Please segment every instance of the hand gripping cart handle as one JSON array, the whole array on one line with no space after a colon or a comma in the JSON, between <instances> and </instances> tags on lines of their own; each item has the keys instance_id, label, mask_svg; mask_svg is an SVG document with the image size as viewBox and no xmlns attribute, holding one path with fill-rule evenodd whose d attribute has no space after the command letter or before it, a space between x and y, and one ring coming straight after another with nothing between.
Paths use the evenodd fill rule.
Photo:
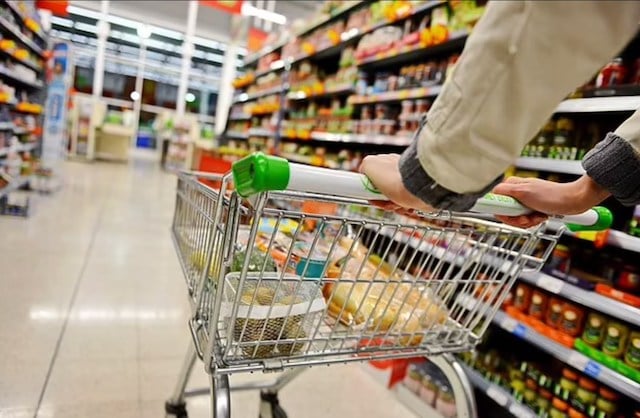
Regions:
<instances>
[{"instance_id":1,"label":"hand gripping cart handle","mask_svg":"<svg viewBox=\"0 0 640 418\"><path fill-rule=\"evenodd\" d=\"M284 158L255 153L233 164L232 168L237 191L242 197L265 191L287 190L340 196L371 201L388 199L380 193L366 176L358 173L328 169L289 162ZM572 231L585 230L603 230L609 228L613 220L611 212L606 208L598 206L576 215L557 215L553 216L566 224ZM533 212L512 197L488 193L472 207L471 212L510 216L526 215Z\"/></svg>"},{"instance_id":2,"label":"hand gripping cart handle","mask_svg":"<svg viewBox=\"0 0 640 418\"><path fill-rule=\"evenodd\" d=\"M441 369L452 383L459 417L476 417L474 394L462 368L452 354L471 350L477 345L522 270L541 268L558 237L546 234L541 227L526 230L495 222L470 213L420 213L410 217L383 211L368 202L383 199L364 175L305 166L257 153L235 162L229 174L182 173L178 177L172 235L186 281L192 310L191 331L193 338L175 392L166 405L167 414L186 417L184 397L206 393L200 390L185 392L186 383L197 358L202 359L209 376L214 417L229 418L231 390L261 390L260 417L286 417L276 393L306 367L361 361L427 357ZM529 212L513 199L503 196L488 195L475 206L473 211L514 216ZM612 219L605 209L595 208L586 213L561 220L593 228L607 228ZM274 382L230 386L229 374L284 371ZM215 187L208 186L199 180L214 180Z\"/></svg>"}]
</instances>

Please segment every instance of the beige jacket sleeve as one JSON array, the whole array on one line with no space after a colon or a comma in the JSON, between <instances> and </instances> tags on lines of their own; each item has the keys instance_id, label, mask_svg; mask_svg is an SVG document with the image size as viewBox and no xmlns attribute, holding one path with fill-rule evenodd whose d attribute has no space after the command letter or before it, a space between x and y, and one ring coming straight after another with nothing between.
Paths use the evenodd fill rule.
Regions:
<instances>
[{"instance_id":1,"label":"beige jacket sleeve","mask_svg":"<svg viewBox=\"0 0 640 418\"><path fill-rule=\"evenodd\" d=\"M483 17L469 38L457 67L427 115L427 121L419 136L416 153L421 166L436 184L456 193L467 194L483 190L505 171L520 153L522 149L551 115L559 102L578 86L586 81L623 48L637 30L640 19L640 3L633 1L600 1L490 1ZM638 143L640 134L640 116L627 124L619 128L625 131L625 138Z\"/></svg>"}]
</instances>

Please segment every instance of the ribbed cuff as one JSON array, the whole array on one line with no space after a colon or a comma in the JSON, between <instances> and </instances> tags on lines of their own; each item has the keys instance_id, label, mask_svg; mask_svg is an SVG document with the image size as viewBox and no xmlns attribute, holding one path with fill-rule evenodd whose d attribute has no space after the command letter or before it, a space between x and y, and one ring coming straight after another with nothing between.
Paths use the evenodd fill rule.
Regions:
<instances>
[{"instance_id":1,"label":"ribbed cuff","mask_svg":"<svg viewBox=\"0 0 640 418\"><path fill-rule=\"evenodd\" d=\"M490 191L502 180L502 175L481 191L461 194L449 190L441 186L433 179L428 175L420 163L417 153L417 147L418 137L411 144L403 153L399 162L399 168L405 188L413 194L434 208L455 211L467 211L472 208L476 201L485 194Z\"/></svg>"},{"instance_id":2,"label":"ribbed cuff","mask_svg":"<svg viewBox=\"0 0 640 418\"><path fill-rule=\"evenodd\" d=\"M589 177L599 185L607 190L614 197L624 205L630 206L640 204L640 152L633 147L629 142L613 133L608 133L606 137L584 156L582 165Z\"/></svg>"}]
</instances>

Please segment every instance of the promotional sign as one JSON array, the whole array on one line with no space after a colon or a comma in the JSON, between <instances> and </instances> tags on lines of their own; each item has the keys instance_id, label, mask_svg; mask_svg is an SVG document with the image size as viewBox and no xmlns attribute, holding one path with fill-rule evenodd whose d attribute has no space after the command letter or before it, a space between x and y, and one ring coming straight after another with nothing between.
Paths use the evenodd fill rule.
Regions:
<instances>
[{"instance_id":1,"label":"promotional sign","mask_svg":"<svg viewBox=\"0 0 640 418\"><path fill-rule=\"evenodd\" d=\"M70 74L71 70L70 65L70 52L69 45L65 43L56 43L53 48L52 60L50 64L52 67L52 75L49 82L47 98L45 104L46 110L43 131L43 139L41 160L43 167L53 169L56 167L63 157L66 149L65 143L67 136L66 128L68 95Z\"/></svg>"},{"instance_id":2,"label":"promotional sign","mask_svg":"<svg viewBox=\"0 0 640 418\"><path fill-rule=\"evenodd\" d=\"M264 45L268 35L267 33L261 30L251 27L253 28L249 28L248 34L247 47L248 52L252 53L260 51Z\"/></svg>"},{"instance_id":3,"label":"promotional sign","mask_svg":"<svg viewBox=\"0 0 640 418\"><path fill-rule=\"evenodd\" d=\"M232 1L214 0L200 0L200 4L221 10L229 13L236 14L240 14L242 9L243 0Z\"/></svg>"}]
</instances>

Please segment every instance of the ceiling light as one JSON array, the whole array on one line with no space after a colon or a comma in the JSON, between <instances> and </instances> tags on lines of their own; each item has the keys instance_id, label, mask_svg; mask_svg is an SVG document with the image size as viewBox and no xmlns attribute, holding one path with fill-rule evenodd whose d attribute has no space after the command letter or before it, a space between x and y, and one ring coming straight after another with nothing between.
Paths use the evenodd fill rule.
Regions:
<instances>
[{"instance_id":1,"label":"ceiling light","mask_svg":"<svg viewBox=\"0 0 640 418\"><path fill-rule=\"evenodd\" d=\"M185 94L185 100L187 103L191 103L195 101L196 99L196 97L193 93L189 92Z\"/></svg>"},{"instance_id":2,"label":"ceiling light","mask_svg":"<svg viewBox=\"0 0 640 418\"><path fill-rule=\"evenodd\" d=\"M145 39L149 39L151 35L152 32L150 27L149 26L145 24L141 24L141 25L137 27L137 33L140 38Z\"/></svg>"},{"instance_id":3,"label":"ceiling light","mask_svg":"<svg viewBox=\"0 0 640 418\"><path fill-rule=\"evenodd\" d=\"M136 101L138 101L140 98L140 94L136 91L132 91L130 95L131 100Z\"/></svg>"}]
</instances>

